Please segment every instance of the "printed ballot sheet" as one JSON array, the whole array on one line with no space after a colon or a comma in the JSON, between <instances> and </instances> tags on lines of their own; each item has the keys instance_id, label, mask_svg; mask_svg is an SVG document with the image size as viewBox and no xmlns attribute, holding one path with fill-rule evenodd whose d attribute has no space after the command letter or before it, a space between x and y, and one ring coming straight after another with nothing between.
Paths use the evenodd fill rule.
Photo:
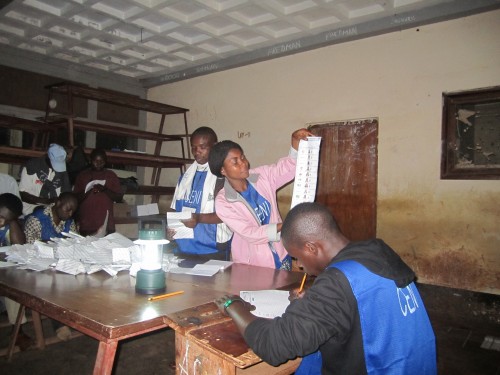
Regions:
<instances>
[{"instance_id":1,"label":"printed ballot sheet","mask_svg":"<svg viewBox=\"0 0 500 375\"><path fill-rule=\"evenodd\" d=\"M289 292L280 290L260 290L256 291L240 291L240 298L255 306L257 308L252 313L257 316L265 318L272 318L280 316L284 313L289 304Z\"/></svg>"},{"instance_id":2,"label":"printed ballot sheet","mask_svg":"<svg viewBox=\"0 0 500 375\"><path fill-rule=\"evenodd\" d=\"M318 176L319 152L320 152L321 137L307 137L307 141L302 139L299 143L297 162L294 185L292 199L291 208L300 203L307 202L314 202L315 198Z\"/></svg>"}]
</instances>

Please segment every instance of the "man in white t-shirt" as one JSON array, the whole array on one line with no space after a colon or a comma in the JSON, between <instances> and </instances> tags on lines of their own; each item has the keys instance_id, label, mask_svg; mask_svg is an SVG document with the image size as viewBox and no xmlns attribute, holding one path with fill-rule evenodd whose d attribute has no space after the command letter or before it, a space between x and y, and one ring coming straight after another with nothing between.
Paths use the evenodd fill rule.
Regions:
<instances>
[{"instance_id":1,"label":"man in white t-shirt","mask_svg":"<svg viewBox=\"0 0 500 375\"><path fill-rule=\"evenodd\" d=\"M55 202L57 198L62 192L71 191L71 186L66 168L66 160L67 154L64 148L57 144L51 144L47 152L47 156L31 159L26 163L22 170L19 186L20 195L23 202L23 215L25 216L32 213L35 207L42 205L47 205Z\"/></svg>"}]
</instances>

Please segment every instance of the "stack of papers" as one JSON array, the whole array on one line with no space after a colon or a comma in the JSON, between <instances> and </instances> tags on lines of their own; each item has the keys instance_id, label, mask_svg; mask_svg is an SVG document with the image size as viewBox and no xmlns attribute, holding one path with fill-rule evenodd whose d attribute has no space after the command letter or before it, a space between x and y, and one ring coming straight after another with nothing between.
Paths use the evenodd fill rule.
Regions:
<instances>
[{"instance_id":1,"label":"stack of papers","mask_svg":"<svg viewBox=\"0 0 500 375\"><path fill-rule=\"evenodd\" d=\"M90 236L84 237L77 234L72 234L67 238L53 238L47 243L37 241L33 244L13 245L6 250L6 258L9 263L14 263L20 268L41 271L54 267L59 271L74 275L85 273L91 273L103 270L113 276L122 270L128 270L135 264L139 264L140 258L140 250L131 240L118 233L113 233L103 238L99 238Z\"/></svg>"}]
</instances>

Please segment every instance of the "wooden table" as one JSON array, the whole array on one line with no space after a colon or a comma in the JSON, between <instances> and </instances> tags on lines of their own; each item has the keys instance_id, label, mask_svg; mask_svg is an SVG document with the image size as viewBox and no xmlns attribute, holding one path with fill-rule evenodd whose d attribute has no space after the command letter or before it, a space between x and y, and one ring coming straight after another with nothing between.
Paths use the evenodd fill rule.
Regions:
<instances>
[{"instance_id":1,"label":"wooden table","mask_svg":"<svg viewBox=\"0 0 500 375\"><path fill-rule=\"evenodd\" d=\"M114 278L102 272L94 274L73 276L55 271L34 272L10 268L0 269L0 293L41 314L56 320L100 341L93 374L111 374L114 360L119 341L170 326L176 330L176 336L183 337L192 330L229 320L217 312L213 300L224 294L238 294L240 290L274 289L299 286L302 274L297 272L277 271L272 269L234 264L230 268L211 277L194 276L177 274L167 274L167 292L183 290L184 294L162 300L151 302L147 300L148 296L135 293L135 279L124 272ZM198 312L208 304L212 312L205 315L186 317L186 312Z\"/></svg>"}]
</instances>

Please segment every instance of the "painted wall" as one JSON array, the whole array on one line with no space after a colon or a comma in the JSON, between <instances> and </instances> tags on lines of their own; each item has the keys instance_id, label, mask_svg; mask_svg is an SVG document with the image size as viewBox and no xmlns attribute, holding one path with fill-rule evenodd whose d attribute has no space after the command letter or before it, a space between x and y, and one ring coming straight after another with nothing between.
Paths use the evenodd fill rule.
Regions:
<instances>
[{"instance_id":1,"label":"painted wall","mask_svg":"<svg viewBox=\"0 0 500 375\"><path fill-rule=\"evenodd\" d=\"M417 271L420 281L472 290L500 293L500 181L440 181L442 92L463 90L500 85L500 10L482 14L328 47L158 87L149 90L148 99L189 108L188 123L191 131L202 125L214 126L221 139L232 139L241 144L252 164L270 163L288 152L291 131L309 123L371 117L379 118L378 174L378 236L387 242ZM283 212L290 201L291 190L290 186L279 193ZM164 176L163 183L175 182L177 175ZM170 124L175 129L180 124Z\"/></svg>"}]
</instances>

